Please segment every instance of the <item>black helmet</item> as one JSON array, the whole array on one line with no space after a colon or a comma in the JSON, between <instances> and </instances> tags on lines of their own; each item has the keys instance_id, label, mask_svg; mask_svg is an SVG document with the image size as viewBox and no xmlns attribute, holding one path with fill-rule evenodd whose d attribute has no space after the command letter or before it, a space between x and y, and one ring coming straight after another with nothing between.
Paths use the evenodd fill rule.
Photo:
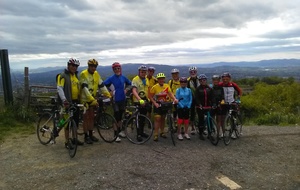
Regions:
<instances>
[{"instance_id":1,"label":"black helmet","mask_svg":"<svg viewBox=\"0 0 300 190\"><path fill-rule=\"evenodd\" d=\"M207 76L204 74L200 74L198 77L199 80L203 79L207 79Z\"/></svg>"},{"instance_id":2,"label":"black helmet","mask_svg":"<svg viewBox=\"0 0 300 190\"><path fill-rule=\"evenodd\" d=\"M231 78L231 74L227 72L226 72L222 74L222 79L223 77L227 77Z\"/></svg>"},{"instance_id":3,"label":"black helmet","mask_svg":"<svg viewBox=\"0 0 300 190\"><path fill-rule=\"evenodd\" d=\"M179 81L181 82L179 83L187 83L187 77L180 77Z\"/></svg>"}]
</instances>

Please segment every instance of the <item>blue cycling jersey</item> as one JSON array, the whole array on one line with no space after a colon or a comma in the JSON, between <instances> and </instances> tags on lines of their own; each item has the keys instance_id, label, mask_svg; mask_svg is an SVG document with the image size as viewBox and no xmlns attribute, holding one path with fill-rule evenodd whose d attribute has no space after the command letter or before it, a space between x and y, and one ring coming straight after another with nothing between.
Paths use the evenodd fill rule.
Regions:
<instances>
[{"instance_id":1,"label":"blue cycling jersey","mask_svg":"<svg viewBox=\"0 0 300 190\"><path fill-rule=\"evenodd\" d=\"M176 98L179 102L178 101L178 106L176 107L181 108L190 108L192 103L192 92L190 88L185 87L181 87L176 90Z\"/></svg>"},{"instance_id":2,"label":"blue cycling jersey","mask_svg":"<svg viewBox=\"0 0 300 190\"><path fill-rule=\"evenodd\" d=\"M115 74L105 80L104 83L109 89L111 85L113 85L114 91L114 101L117 102L124 101L126 100L126 96L124 91L127 86L131 85L131 81L129 79L122 75L115 75Z\"/></svg>"}]
</instances>

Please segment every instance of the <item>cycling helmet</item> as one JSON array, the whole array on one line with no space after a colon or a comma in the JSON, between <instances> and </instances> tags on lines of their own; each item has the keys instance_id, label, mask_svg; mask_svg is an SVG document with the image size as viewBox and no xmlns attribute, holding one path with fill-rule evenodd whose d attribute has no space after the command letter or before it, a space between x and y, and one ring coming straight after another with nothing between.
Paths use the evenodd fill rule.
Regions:
<instances>
[{"instance_id":1,"label":"cycling helmet","mask_svg":"<svg viewBox=\"0 0 300 190\"><path fill-rule=\"evenodd\" d=\"M147 71L147 67L144 65L142 65L138 67L138 70Z\"/></svg>"},{"instance_id":2,"label":"cycling helmet","mask_svg":"<svg viewBox=\"0 0 300 190\"><path fill-rule=\"evenodd\" d=\"M89 64L87 65L91 65L98 66L98 61L94 59L89 59L87 63Z\"/></svg>"},{"instance_id":3,"label":"cycling helmet","mask_svg":"<svg viewBox=\"0 0 300 190\"><path fill-rule=\"evenodd\" d=\"M216 79L220 80L221 76L220 78L220 75L213 75L212 78L214 81Z\"/></svg>"},{"instance_id":4,"label":"cycling helmet","mask_svg":"<svg viewBox=\"0 0 300 190\"><path fill-rule=\"evenodd\" d=\"M207 79L207 76L204 74L200 74L198 77L199 80L206 79Z\"/></svg>"},{"instance_id":5,"label":"cycling helmet","mask_svg":"<svg viewBox=\"0 0 300 190\"><path fill-rule=\"evenodd\" d=\"M156 77L157 79L161 78L165 78L165 74L163 73L158 73Z\"/></svg>"},{"instance_id":6,"label":"cycling helmet","mask_svg":"<svg viewBox=\"0 0 300 190\"><path fill-rule=\"evenodd\" d=\"M181 82L179 83L187 83L187 77L180 77L179 81Z\"/></svg>"},{"instance_id":7,"label":"cycling helmet","mask_svg":"<svg viewBox=\"0 0 300 190\"><path fill-rule=\"evenodd\" d=\"M119 62L115 62L112 64L112 68L119 67L121 67L121 64Z\"/></svg>"},{"instance_id":8,"label":"cycling helmet","mask_svg":"<svg viewBox=\"0 0 300 190\"><path fill-rule=\"evenodd\" d=\"M179 70L176 68L175 68L171 70L171 74L175 73L179 73Z\"/></svg>"},{"instance_id":9,"label":"cycling helmet","mask_svg":"<svg viewBox=\"0 0 300 190\"><path fill-rule=\"evenodd\" d=\"M231 78L231 74L227 72L226 72L222 74L222 79L223 77L227 77Z\"/></svg>"},{"instance_id":10,"label":"cycling helmet","mask_svg":"<svg viewBox=\"0 0 300 190\"><path fill-rule=\"evenodd\" d=\"M197 67L193 66L191 66L190 68L189 66L189 71L197 71Z\"/></svg>"},{"instance_id":11,"label":"cycling helmet","mask_svg":"<svg viewBox=\"0 0 300 190\"><path fill-rule=\"evenodd\" d=\"M148 66L148 70L152 70L155 71L155 67L150 66L149 68Z\"/></svg>"},{"instance_id":12,"label":"cycling helmet","mask_svg":"<svg viewBox=\"0 0 300 190\"><path fill-rule=\"evenodd\" d=\"M68 65L71 64L78 66L80 65L80 64L79 60L73 59L75 58L70 58L68 62L67 63Z\"/></svg>"}]
</instances>

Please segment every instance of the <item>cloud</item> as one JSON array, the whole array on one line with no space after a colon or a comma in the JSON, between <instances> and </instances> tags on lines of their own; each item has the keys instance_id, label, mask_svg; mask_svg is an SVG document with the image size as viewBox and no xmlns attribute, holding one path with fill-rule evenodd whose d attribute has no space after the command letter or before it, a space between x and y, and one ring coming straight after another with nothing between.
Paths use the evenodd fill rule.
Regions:
<instances>
[{"instance_id":1,"label":"cloud","mask_svg":"<svg viewBox=\"0 0 300 190\"><path fill-rule=\"evenodd\" d=\"M0 48L9 50L11 63L15 66L34 63L49 65L57 64L63 62L70 57L77 57L85 62L91 57L99 59L105 64L109 64L116 60L123 62L132 62L136 61L148 63L175 63L196 63L222 61L258 59L268 54L268 58L280 58L275 54L280 52L280 57L291 58L299 58L298 48L300 36L300 25L298 21L300 17L299 0L281 1L274 1L268 0L264 1L214 0L209 1L203 0L171 0L165 1L155 0L147 1L129 0L103 1L91 0L50 1L42 0L28 0L24 1L10 0L2 0L0 4L1 15L0 20Z\"/></svg>"}]
</instances>

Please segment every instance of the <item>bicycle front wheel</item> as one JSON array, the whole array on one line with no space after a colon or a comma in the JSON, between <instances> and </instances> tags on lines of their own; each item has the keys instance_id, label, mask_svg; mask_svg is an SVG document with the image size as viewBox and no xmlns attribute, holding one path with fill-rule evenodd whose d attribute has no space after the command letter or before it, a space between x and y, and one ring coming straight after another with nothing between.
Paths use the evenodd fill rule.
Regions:
<instances>
[{"instance_id":1,"label":"bicycle front wheel","mask_svg":"<svg viewBox=\"0 0 300 190\"><path fill-rule=\"evenodd\" d=\"M38 139L39 140L41 144L45 145L49 143L53 138L53 130L55 126L55 122L53 116L50 112L45 112L39 117L36 130L37 135Z\"/></svg>"},{"instance_id":2,"label":"bicycle front wheel","mask_svg":"<svg viewBox=\"0 0 300 190\"><path fill-rule=\"evenodd\" d=\"M213 145L217 145L219 140L219 130L218 132L216 121L211 117L209 117L209 122L210 120L209 126L207 126L208 130L208 133L210 141Z\"/></svg>"},{"instance_id":3,"label":"bicycle front wheel","mask_svg":"<svg viewBox=\"0 0 300 190\"><path fill-rule=\"evenodd\" d=\"M97 130L99 134L100 137L106 142L111 143L115 141L117 137L116 133L115 132L117 129L117 122L113 116L107 113L101 113L97 122Z\"/></svg>"},{"instance_id":4,"label":"bicycle front wheel","mask_svg":"<svg viewBox=\"0 0 300 190\"><path fill-rule=\"evenodd\" d=\"M173 118L170 116L168 116L168 127L172 142L172 143L175 147L176 144L175 137L175 130L173 128Z\"/></svg>"},{"instance_id":5,"label":"bicycle front wheel","mask_svg":"<svg viewBox=\"0 0 300 190\"><path fill-rule=\"evenodd\" d=\"M71 119L68 124L67 129L66 127L66 131L69 135L68 141L67 144L69 146L67 146L69 154L69 155L72 159L76 154L77 150L77 127L75 121L72 119Z\"/></svg>"},{"instance_id":6,"label":"bicycle front wheel","mask_svg":"<svg viewBox=\"0 0 300 190\"><path fill-rule=\"evenodd\" d=\"M231 136L233 132L232 127L234 125L232 117L229 115L227 115L225 119L224 124L222 127L223 131L223 137L224 143L225 145L229 145L231 141Z\"/></svg>"},{"instance_id":7,"label":"bicycle front wheel","mask_svg":"<svg viewBox=\"0 0 300 190\"><path fill-rule=\"evenodd\" d=\"M243 124L241 115L237 115L236 119L235 128L235 133L237 138L239 138L242 134L242 128Z\"/></svg>"},{"instance_id":8,"label":"bicycle front wheel","mask_svg":"<svg viewBox=\"0 0 300 190\"><path fill-rule=\"evenodd\" d=\"M148 117L142 114L140 114L136 117L133 117L129 118L125 125L125 132L127 139L131 142L135 144L142 144L148 141L151 137L154 129L151 121ZM140 137L138 137L138 134L140 134Z\"/></svg>"}]
</instances>

